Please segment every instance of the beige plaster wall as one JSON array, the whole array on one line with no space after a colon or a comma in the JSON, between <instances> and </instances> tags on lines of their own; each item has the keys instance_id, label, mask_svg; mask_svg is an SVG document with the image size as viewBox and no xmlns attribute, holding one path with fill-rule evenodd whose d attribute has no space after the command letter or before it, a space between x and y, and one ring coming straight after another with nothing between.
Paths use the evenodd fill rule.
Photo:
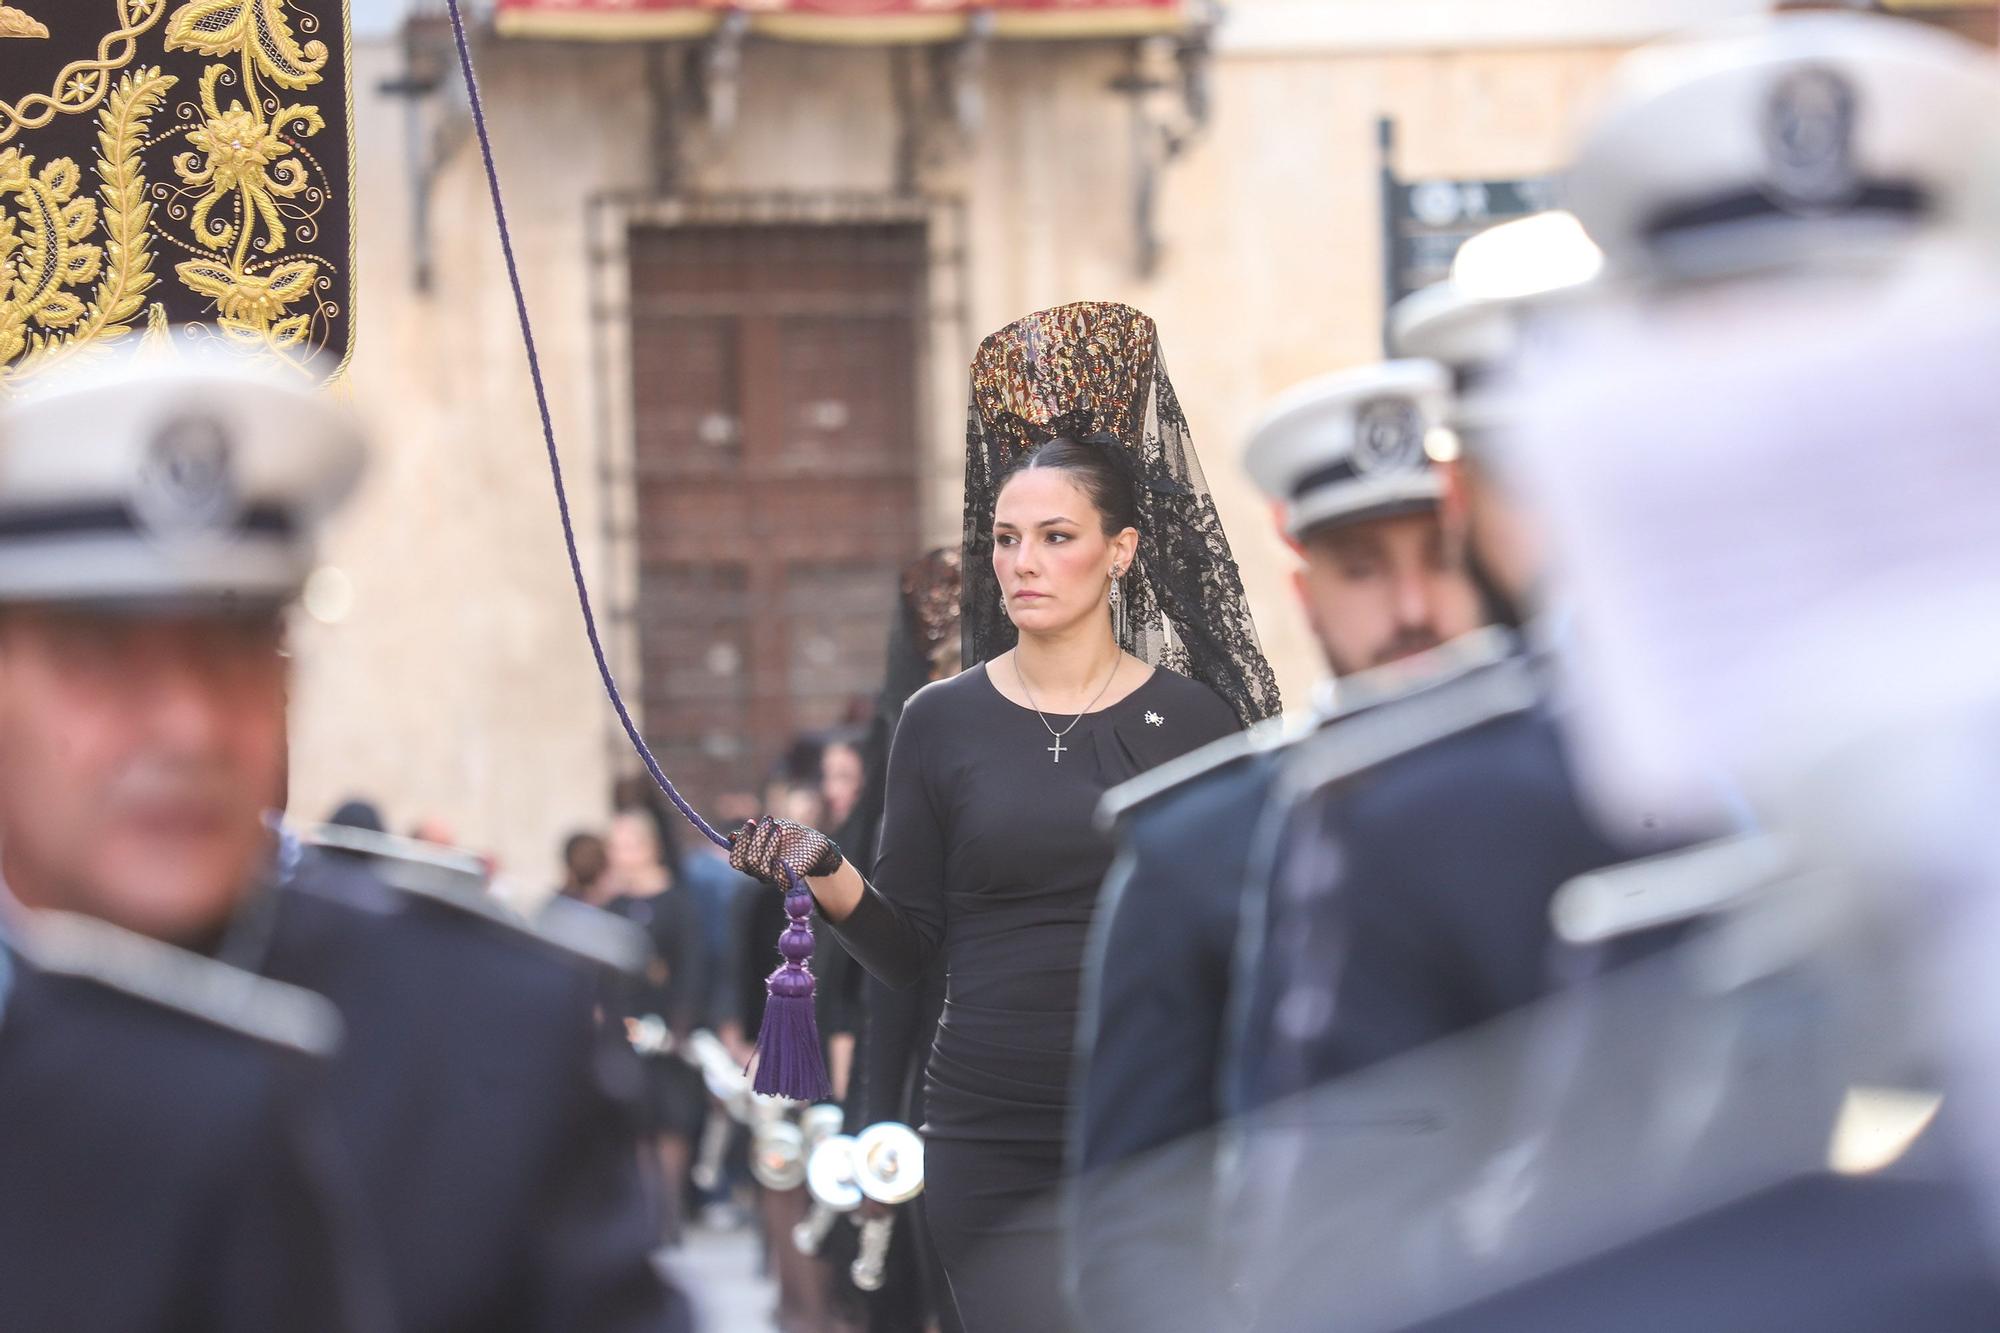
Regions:
<instances>
[{"instance_id":1,"label":"beige plaster wall","mask_svg":"<svg viewBox=\"0 0 2000 1333\"><path fill-rule=\"evenodd\" d=\"M1500 176L1545 171L1559 162L1570 123L1617 53L1607 48L1225 54L1214 69L1214 121L1164 177L1159 211L1166 258L1150 280L1133 272L1131 127L1127 105L1104 88L1123 66L1118 52L1036 45L995 48L989 60L985 132L926 173L925 188L966 201L970 281L965 322L938 324L924 408L931 459L923 526L936 541L956 538L966 362L977 336L1034 307L1083 297L1125 300L1153 313L1287 697L1301 701L1319 669L1291 605L1285 553L1236 463L1242 436L1264 399L1299 379L1376 356L1381 313L1375 118L1395 117L1404 175ZM437 285L427 298L412 291L400 106L371 92L394 63L385 49L356 52L362 212L360 329L351 390L383 438L375 476L327 548L356 588L353 612L337 624L300 626L293 809L312 818L349 791L378 797L398 824L435 814L532 883L553 875L555 842L569 827L599 819L616 750L571 593L506 284L474 154L462 149L442 176L436 200ZM621 48L487 43L482 70L589 571L609 578L600 530L584 200L593 189L637 188L646 177L647 127L640 56ZM894 119L886 52L755 44L747 51L740 123L730 136L694 142L695 184L706 190L889 190L893 179Z\"/></svg>"}]
</instances>

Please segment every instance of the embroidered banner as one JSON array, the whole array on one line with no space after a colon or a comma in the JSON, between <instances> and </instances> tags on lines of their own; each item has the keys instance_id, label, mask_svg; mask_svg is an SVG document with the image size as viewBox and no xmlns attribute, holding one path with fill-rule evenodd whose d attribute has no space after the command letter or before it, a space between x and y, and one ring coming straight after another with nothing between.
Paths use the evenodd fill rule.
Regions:
<instances>
[{"instance_id":1,"label":"embroidered banner","mask_svg":"<svg viewBox=\"0 0 2000 1333\"><path fill-rule=\"evenodd\" d=\"M141 339L173 346L218 339L323 382L345 365L352 334L352 154L347 0L8 0L0 5L0 387L69 359Z\"/></svg>"},{"instance_id":2,"label":"embroidered banner","mask_svg":"<svg viewBox=\"0 0 2000 1333\"><path fill-rule=\"evenodd\" d=\"M1002 38L1042 39L1127 36L1176 31L1185 24L1182 0L747 0L742 4L711 0L498 0L496 28L506 36L610 40L689 38L706 35L734 12L747 16L752 31L768 37L804 41L874 43L950 41L969 33L978 15L990 19L990 34Z\"/></svg>"}]
</instances>

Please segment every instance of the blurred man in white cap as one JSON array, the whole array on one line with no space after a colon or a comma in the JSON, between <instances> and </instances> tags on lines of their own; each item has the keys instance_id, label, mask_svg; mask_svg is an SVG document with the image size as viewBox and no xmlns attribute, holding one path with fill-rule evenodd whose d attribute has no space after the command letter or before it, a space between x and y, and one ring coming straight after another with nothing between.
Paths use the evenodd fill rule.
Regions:
<instances>
[{"instance_id":1,"label":"blurred man in white cap","mask_svg":"<svg viewBox=\"0 0 2000 1333\"><path fill-rule=\"evenodd\" d=\"M1427 1102L1369 1114L1336 1132L1314 1116L1320 1090L1526 1006L1602 960L1552 938L1548 906L1566 880L1655 849L1647 829L1608 830L1585 814L1551 714L1542 651L1540 555L1520 497L1489 456L1487 439L1507 421L1496 387L1534 306L1572 289L1593 272L1598 258L1570 220L1554 214L1500 227L1466 248L1449 284L1415 295L1391 315L1396 350L1447 366L1454 386L1450 419L1428 439L1432 452L1448 459L1445 526L1500 623L1520 631L1521 651L1489 658L1430 687L1412 691L1292 747L1273 780L1250 897L1267 909L1242 940L1238 1014L1225 1079L1243 1120L1225 1161L1246 1300L1258 1329L1285 1330L1367 1324L1366 1294L1353 1280L1365 1257L1384 1258L1383 1273L1402 1275L1395 1218L1366 1219L1358 1205L1378 1197L1359 1175L1327 1172L1354 1159L1330 1150L1373 1144L1386 1161L1423 1142Z\"/></svg>"},{"instance_id":2,"label":"blurred man in white cap","mask_svg":"<svg viewBox=\"0 0 2000 1333\"><path fill-rule=\"evenodd\" d=\"M49 385L0 414L0 861L22 914L83 913L190 947L331 999L347 1036L330 1076L331 1105L358 1196L384 1260L396 1327L411 1333L662 1333L687 1327L688 1309L651 1263L658 1227L630 1113L639 1082L630 1047L594 1021L604 951L544 937L494 909L439 852L370 859L315 852L281 870L266 817L286 786L284 613L313 568L316 526L352 488L362 468L362 439L348 415L326 399L225 364L107 366Z\"/></svg>"},{"instance_id":3,"label":"blurred man in white cap","mask_svg":"<svg viewBox=\"0 0 2000 1333\"><path fill-rule=\"evenodd\" d=\"M1687 940L1658 965L1611 977L1582 1002L1538 1012L1528 1031L1563 1050L1557 1077L1482 1053L1532 1088L1517 1126L1457 1180L1462 1201L1505 1173L1508 1208L1432 1296L1425 1329L1644 1326L1721 1330L1993 1327L2000 1301L1989 1215L1980 1217L1964 1149L1994 1118L1944 1033L1990 1033L1990 982L1956 992L1951 978L1991 977L1992 817L1977 775L1990 770L1999 600L1988 506L2000 420L1992 393L2000 76L1988 51L1912 25L1856 15L1810 14L1741 26L1643 51L1623 69L1577 152L1568 195L1616 279L1548 322L1525 376L1517 432L1493 452L1545 527L1551 574L1571 612L1563 724L1591 803L1618 818L1654 802L1684 819L1748 815L1763 832L1584 878L1562 890L1555 921L1564 938L1604 938L1666 921Z\"/></svg>"},{"instance_id":4,"label":"blurred man in white cap","mask_svg":"<svg viewBox=\"0 0 2000 1333\"><path fill-rule=\"evenodd\" d=\"M1617 859L1610 844L1582 821L1538 701L1543 687L1529 661L1515 655L1398 700L1368 717L1370 726L1400 732L1394 745L1364 744L1355 729L1336 729L1297 747L1287 759L1273 824L1296 822L1278 850L1277 883L1262 937L1245 957L1254 976L1238 1060L1239 1091L1252 1105L1300 1091L1346 1070L1532 1000L1543 989L1542 918L1548 895L1569 873ZM1445 525L1499 624L1526 632L1540 595L1539 554L1514 492L1485 455L1484 438L1502 420L1493 389L1525 316L1525 300L1479 295L1462 263L1455 280L1411 297L1391 314L1397 348L1448 367L1455 385L1450 416L1427 440L1431 450L1448 458ZM1320 874L1306 825L1337 814L1339 823L1372 822L1367 844L1382 843L1387 861L1373 871L1401 875L1400 860L1412 857L1441 920L1469 913L1460 944L1470 952L1448 979L1389 947L1323 949L1316 914L1326 913L1325 930L1347 939L1370 924L1356 912L1406 912L1412 904L1395 891L1359 886L1350 857L1335 857ZM1533 219L1487 233L1480 248L1506 269L1535 262L1547 222ZM1414 774L1397 783L1370 783L1394 794L1364 820L1349 789L1355 776L1393 770ZM1589 269L1588 244L1572 236L1583 255L1554 255L1552 291ZM1429 873L1437 856L1487 868L1479 875ZM1494 791L1473 798L1481 766L1489 768ZM1346 1002L1327 989L1333 971L1355 999ZM1424 993L1448 984L1451 1001ZM1326 809L1305 819L1307 805Z\"/></svg>"},{"instance_id":5,"label":"blurred man in white cap","mask_svg":"<svg viewBox=\"0 0 2000 1333\"><path fill-rule=\"evenodd\" d=\"M1969 1199L1953 1188L1940 1103L1896 1045L1901 1001L1852 967L1880 940L1847 938L1853 957L1826 957L1826 912L1795 912L1761 886L1787 863L1758 839L1731 839L1624 866L1553 865L1548 831L1526 822L1475 863L1381 854L1392 813L1347 801L1281 850L1275 901L1285 901L1288 853L1339 891L1291 924L1294 963L1275 957L1262 1027L1272 1034L1266 1077L1302 1124L1284 1181L1259 1181L1290 1256L1259 1285L1264 1328L1542 1329L1990 1328L1999 1302ZM1824 617L1832 601L1767 595L1801 570L1802 547L1766 541L1797 496L1757 456L1780 447L1803 462L1856 431L1828 402L1879 425L1884 407L1851 346L1932 244L1990 204L1991 57L1913 28L1847 16L1796 16L1636 56L1578 154L1568 196L1608 263L1597 293L1541 303L1498 367L1531 370L1534 392L1496 399L1486 429L1461 430L1473 536L1490 578L1529 611L1559 599L1572 623L1545 631L1564 670L1539 723L1577 828L1607 828L1663 810L1681 838L1729 823L1743 808L1730 765L1659 761L1720 757L1771 729L1742 696L1775 714L1792 701L1755 688L1760 657L1789 621ZM1399 321L1404 348L1458 362L1446 342L1474 345L1472 316L1410 309ZM1430 846L1447 851L1509 802L1453 808L1443 772L1431 775ZM1626 691L1633 728L1574 771L1556 744L1588 740L1608 687ZM1516 994L1563 993L1501 1022L1490 960L1535 962ZM1513 945L1499 922L1468 931L1445 902L1484 896L1515 904ZM1759 432L1740 402L1776 376L1790 390L1784 421ZM1427 749L1470 777L1472 753L1461 740ZM1713 547L1709 509L1750 540ZM1834 371L1818 385L1780 371L1803 361ZM1655 948L1670 950L1649 964L1610 968ZM1329 755L1321 780L1357 771ZM1687 736L1727 737L1701 755Z\"/></svg>"},{"instance_id":6,"label":"blurred man in white cap","mask_svg":"<svg viewBox=\"0 0 2000 1333\"><path fill-rule=\"evenodd\" d=\"M1294 578L1302 609L1336 682L1412 658L1481 624L1481 610L1437 518L1444 480L1425 448L1428 433L1444 422L1450 386L1444 369L1433 362L1405 359L1318 378L1295 387L1273 403L1251 433L1243 464L1264 494L1280 507L1287 538L1300 557Z\"/></svg>"},{"instance_id":7,"label":"blurred man in white cap","mask_svg":"<svg viewBox=\"0 0 2000 1333\"><path fill-rule=\"evenodd\" d=\"M352 488L362 466L361 438L343 413L252 376L186 373L164 367L52 386L7 409L0 466L0 650L7 674L0 724L9 775L4 859L9 887L24 905L82 912L176 943L211 947L238 900L263 871L270 837L262 819L283 779L287 677L282 615L311 570L313 527Z\"/></svg>"},{"instance_id":8,"label":"blurred man in white cap","mask_svg":"<svg viewBox=\"0 0 2000 1333\"><path fill-rule=\"evenodd\" d=\"M158 1330L387 1329L387 1297L340 1164L324 1086L341 1023L324 999L153 940L211 946L234 903L260 875L267 848L261 816L283 748L283 683L278 608L304 571L299 544L321 499L351 483L359 449L349 432L300 423L293 438L250 447L247 417L290 399L225 400L208 385L139 378L125 391L86 399L55 390L0 408L0 1180L0 1327L99 1333Z\"/></svg>"},{"instance_id":9,"label":"blurred man in white cap","mask_svg":"<svg viewBox=\"0 0 2000 1333\"><path fill-rule=\"evenodd\" d=\"M1081 1175L1074 1192L1072 1254L1077 1297L1089 1328L1107 1330L1220 1325L1228 1308L1210 1244L1210 1136L1224 1113L1219 1099L1225 1016L1254 832L1282 752L1303 733L1403 689L1499 655L1503 647L1473 633L1483 620L1479 597L1449 548L1437 514L1443 481L1425 450L1426 435L1443 421L1448 394L1446 372L1431 361L1396 361L1315 379L1281 396L1251 433L1244 466L1283 513L1286 534L1301 558L1296 580L1302 607L1334 675L1335 696L1309 724L1268 728L1209 747L1109 794L1100 818L1120 835L1123 851L1106 883L1106 907L1088 962L1080 1100L1072 1131L1072 1158Z\"/></svg>"}]
</instances>

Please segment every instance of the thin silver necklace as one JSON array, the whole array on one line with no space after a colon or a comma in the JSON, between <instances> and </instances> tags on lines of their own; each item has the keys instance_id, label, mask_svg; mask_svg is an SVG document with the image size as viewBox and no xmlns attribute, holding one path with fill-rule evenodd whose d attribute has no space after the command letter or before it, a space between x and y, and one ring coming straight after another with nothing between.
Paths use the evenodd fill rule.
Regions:
<instances>
[{"instance_id":1,"label":"thin silver necklace","mask_svg":"<svg viewBox=\"0 0 2000 1333\"><path fill-rule=\"evenodd\" d=\"M1046 749L1053 754L1053 762L1059 764L1061 754L1067 747L1062 746L1062 739L1080 723L1082 717L1088 714L1108 689L1122 664L1123 656L1122 650L1114 661L1113 669L1102 686L1086 707L1075 716L1070 724L1060 731L1053 728L1035 700L1032 691L1018 665L1018 649L1013 663L1017 678L1033 710L1054 739L1054 744Z\"/></svg>"}]
</instances>

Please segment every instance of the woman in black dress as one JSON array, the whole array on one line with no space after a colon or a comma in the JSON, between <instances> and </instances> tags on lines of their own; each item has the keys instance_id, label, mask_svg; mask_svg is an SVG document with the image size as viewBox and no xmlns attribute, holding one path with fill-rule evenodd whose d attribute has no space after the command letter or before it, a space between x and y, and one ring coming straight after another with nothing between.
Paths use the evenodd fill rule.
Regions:
<instances>
[{"instance_id":1,"label":"woman in black dress","mask_svg":"<svg viewBox=\"0 0 2000 1333\"><path fill-rule=\"evenodd\" d=\"M606 840L608 867L602 882L602 909L630 921L644 931L652 947L644 975L633 979L620 1005L621 1017L660 1020L677 1040L684 1041L702 1019L701 1002L706 989L700 923L692 897L678 883L656 821L648 809L626 809L614 815ZM648 1058L648 1110L663 1187L662 1207L664 1239L677 1243L692 1144L705 1120L707 1095L699 1074L686 1061L661 1053Z\"/></svg>"},{"instance_id":2,"label":"woman in black dress","mask_svg":"<svg viewBox=\"0 0 2000 1333\"><path fill-rule=\"evenodd\" d=\"M802 871L833 930L870 972L893 985L914 985L934 958L943 956L948 994L926 1077L928 1221L967 1333L1058 1333L1073 1326L1061 1290L1056 1213L1084 944L1112 848L1092 822L1106 789L1277 710L1276 688L1256 643L1237 574L1160 360L1152 320L1124 306L1084 303L1031 315L985 340L973 365L973 419L967 470L964 623L969 670L917 692L903 713L892 748L884 826L871 884L820 832L767 817L744 828L731 849L736 867L777 884L783 861Z\"/></svg>"},{"instance_id":3,"label":"woman in black dress","mask_svg":"<svg viewBox=\"0 0 2000 1333\"><path fill-rule=\"evenodd\" d=\"M899 581L899 609L888 643L885 679L863 749L866 780L854 816L839 838L843 850L856 864L872 866L884 812L891 743L905 705L921 687L958 674L961 657L962 552L956 545L932 549L905 567ZM923 1125L923 1077L944 997L942 960L934 959L918 986L896 989L863 972L855 1077L850 1086L851 1125L862 1127L885 1121ZM921 1195L902 1208L885 1260L883 1286L864 1300L868 1333L962 1333L924 1219L926 1205ZM887 1216L895 1210L871 1201L863 1204L862 1216Z\"/></svg>"}]
</instances>

